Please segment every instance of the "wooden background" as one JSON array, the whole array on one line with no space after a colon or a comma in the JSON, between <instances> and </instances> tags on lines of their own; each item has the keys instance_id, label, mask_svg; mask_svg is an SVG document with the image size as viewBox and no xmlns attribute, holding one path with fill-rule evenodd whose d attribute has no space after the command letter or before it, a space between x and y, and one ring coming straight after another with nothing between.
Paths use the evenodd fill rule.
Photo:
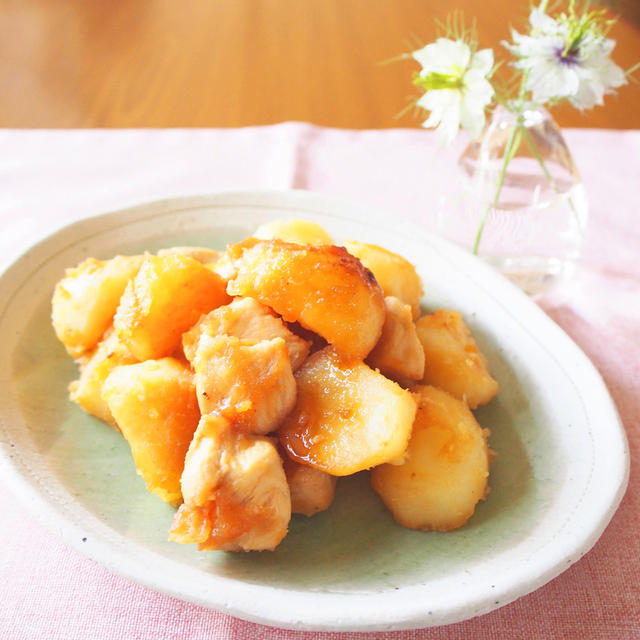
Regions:
<instances>
[{"instance_id":1,"label":"wooden background","mask_svg":"<svg viewBox=\"0 0 640 640\"><path fill-rule=\"evenodd\" d=\"M476 16L480 46L489 46L502 55L501 40L509 36L509 25L523 29L530 7L527 0L358 0L0 0L0 127L234 127L294 120L345 128L418 127L418 121L409 115L398 120L393 117L406 105L412 93L411 75L416 66L411 60L385 66L379 63L406 51L413 36L426 43L435 36L434 18L443 19L454 5L463 10L468 20ZM567 106L553 111L562 126L640 128L640 86L631 84L606 99L606 107L580 113ZM640 59L640 0L610 0L622 15L611 35L619 41L613 59L625 69Z\"/></svg>"}]
</instances>

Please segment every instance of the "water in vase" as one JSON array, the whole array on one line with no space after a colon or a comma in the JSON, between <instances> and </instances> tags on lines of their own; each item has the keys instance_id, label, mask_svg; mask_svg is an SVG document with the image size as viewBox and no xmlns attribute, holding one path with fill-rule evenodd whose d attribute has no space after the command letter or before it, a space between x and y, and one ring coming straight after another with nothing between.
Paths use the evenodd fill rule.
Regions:
<instances>
[{"instance_id":1,"label":"water in vase","mask_svg":"<svg viewBox=\"0 0 640 640\"><path fill-rule=\"evenodd\" d=\"M587 223L588 205L585 191L565 142L556 124L545 110L526 111L520 117L519 145L506 170L496 200L505 149L515 121L513 114L503 111L495 114L481 139L473 142L466 148L459 161L460 172L454 195L441 210L439 224L441 233L464 247L473 249L484 215L486 219L477 243L477 253L530 295L542 293L569 276L573 271L579 256Z\"/></svg>"}]
</instances>

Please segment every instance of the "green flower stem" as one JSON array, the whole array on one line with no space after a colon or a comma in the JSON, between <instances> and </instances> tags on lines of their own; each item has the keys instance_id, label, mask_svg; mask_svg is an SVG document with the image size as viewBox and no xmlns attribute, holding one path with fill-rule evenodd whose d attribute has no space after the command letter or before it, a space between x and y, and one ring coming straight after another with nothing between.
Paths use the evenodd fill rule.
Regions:
<instances>
[{"instance_id":1,"label":"green flower stem","mask_svg":"<svg viewBox=\"0 0 640 640\"><path fill-rule=\"evenodd\" d=\"M483 232L488 216L489 210L497 206L506 174L508 166L519 146L522 134L521 129L523 128L521 124L516 124L510 133L505 149L503 163L498 177L498 181L495 194L492 202L485 207L475 239L472 251L474 255L477 255L479 246Z\"/></svg>"},{"instance_id":2,"label":"green flower stem","mask_svg":"<svg viewBox=\"0 0 640 640\"><path fill-rule=\"evenodd\" d=\"M637 71L640 67L640 61L639 61L631 67L625 71L624 70L625 76L630 76Z\"/></svg>"},{"instance_id":3,"label":"green flower stem","mask_svg":"<svg viewBox=\"0 0 640 640\"><path fill-rule=\"evenodd\" d=\"M511 110L506 104L506 102L500 99L498 101L505 105L506 108L514 114L516 123L509 136L505 150L503 162L499 176L495 194L492 202L486 206L483 212L472 250L473 255L477 255L479 246L490 209L497 206L503 185L509 163L515 154L520 144L523 126L520 121L522 112L525 106L526 90L526 86L530 70L526 69L522 76L515 110ZM546 6L546 0L543 0L542 5Z\"/></svg>"},{"instance_id":4,"label":"green flower stem","mask_svg":"<svg viewBox=\"0 0 640 640\"><path fill-rule=\"evenodd\" d=\"M544 174L547 179L551 184L553 188L557 190L551 175L547 168L543 158L540 154L534 143L530 133L526 127L523 127L524 134L525 140L532 154L539 164Z\"/></svg>"}]
</instances>

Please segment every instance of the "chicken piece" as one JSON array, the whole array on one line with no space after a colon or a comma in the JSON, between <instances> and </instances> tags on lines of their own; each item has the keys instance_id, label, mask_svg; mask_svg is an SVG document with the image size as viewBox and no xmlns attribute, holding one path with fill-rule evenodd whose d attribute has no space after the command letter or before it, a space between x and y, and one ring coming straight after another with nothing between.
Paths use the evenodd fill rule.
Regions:
<instances>
[{"instance_id":1,"label":"chicken piece","mask_svg":"<svg viewBox=\"0 0 640 640\"><path fill-rule=\"evenodd\" d=\"M274 239L276 238L287 242L305 245L334 245L331 237L324 228L317 224L309 221L292 218L287 220L274 220L259 226L253 234L253 237L264 240Z\"/></svg>"},{"instance_id":2,"label":"chicken piece","mask_svg":"<svg viewBox=\"0 0 640 640\"><path fill-rule=\"evenodd\" d=\"M242 256L245 250L255 246L259 241L257 238L249 237L238 243L228 245L217 261L207 266L216 273L226 282L235 277L237 270L237 262Z\"/></svg>"},{"instance_id":3,"label":"chicken piece","mask_svg":"<svg viewBox=\"0 0 640 640\"><path fill-rule=\"evenodd\" d=\"M348 475L402 457L408 442L416 410L416 402L410 393L360 361L341 357L334 348L329 346L309 357L296 375L298 395L295 407L278 431L281 444L292 459L337 476Z\"/></svg>"},{"instance_id":4,"label":"chicken piece","mask_svg":"<svg viewBox=\"0 0 640 640\"><path fill-rule=\"evenodd\" d=\"M145 480L148 490L175 506L181 499L180 482L186 453L200 418L192 372L172 357L116 367L107 378L103 386L103 396L111 412L130 447L138 472Z\"/></svg>"},{"instance_id":5,"label":"chicken piece","mask_svg":"<svg viewBox=\"0 0 640 640\"><path fill-rule=\"evenodd\" d=\"M214 412L234 414L234 426L247 433L265 434L275 430L293 408L296 397L296 385L284 340L280 338L253 343L228 336L211 337L204 334L200 340L196 355L193 361L199 405L203 415Z\"/></svg>"},{"instance_id":6,"label":"chicken piece","mask_svg":"<svg viewBox=\"0 0 640 640\"><path fill-rule=\"evenodd\" d=\"M418 401L419 405L405 462L399 465L381 465L371 471L371 484L399 524L412 529L449 531L464 525L473 514L477 503L487 495L490 456L487 444L488 431L481 428L465 404L442 390L426 386L416 386L411 389Z\"/></svg>"},{"instance_id":7,"label":"chicken piece","mask_svg":"<svg viewBox=\"0 0 640 640\"><path fill-rule=\"evenodd\" d=\"M221 253L210 248L190 246L176 246L162 249L157 252L157 257L164 257L170 255L181 255L189 257L205 265L213 265L220 259Z\"/></svg>"},{"instance_id":8,"label":"chicken piece","mask_svg":"<svg viewBox=\"0 0 640 640\"><path fill-rule=\"evenodd\" d=\"M87 259L74 268L66 270L65 277L56 285L52 300L52 316L53 326L57 336L72 357L78 358L95 348L112 322L121 297L129 281L135 276L143 261L143 256L117 256L107 261L100 261L93 258Z\"/></svg>"},{"instance_id":9,"label":"chicken piece","mask_svg":"<svg viewBox=\"0 0 640 640\"><path fill-rule=\"evenodd\" d=\"M220 277L195 260L186 256L172 255L161 257L147 255L135 278L127 285L114 318L114 327L120 338L140 361L169 356L180 347L182 334L194 325L202 314L231 301L225 290L225 284Z\"/></svg>"},{"instance_id":10,"label":"chicken piece","mask_svg":"<svg viewBox=\"0 0 640 640\"><path fill-rule=\"evenodd\" d=\"M392 296L385 297L386 317L381 336L378 342L367 358L367 363L373 368L379 369L384 375L397 381L408 379L415 381L421 380L424 374L425 364L424 350L418 338L412 318L411 306Z\"/></svg>"},{"instance_id":11,"label":"chicken piece","mask_svg":"<svg viewBox=\"0 0 640 640\"><path fill-rule=\"evenodd\" d=\"M348 241L343 244L350 254L359 258L365 267L371 270L384 292L384 296L393 296L410 305L412 309L413 320L420 316L420 304L423 293L423 288L421 279L417 273L415 267L403 257L380 246L354 241Z\"/></svg>"},{"instance_id":12,"label":"chicken piece","mask_svg":"<svg viewBox=\"0 0 640 640\"><path fill-rule=\"evenodd\" d=\"M384 321L385 311L382 290L371 273L343 248L330 246L315 247L298 245L275 240L265 240L244 251L236 263L237 275L227 285L228 294L252 297L272 308L287 322L296 322L320 335L345 355L363 360L379 339Z\"/></svg>"},{"instance_id":13,"label":"chicken piece","mask_svg":"<svg viewBox=\"0 0 640 640\"><path fill-rule=\"evenodd\" d=\"M215 414L203 416L187 453L181 485L184 501L175 516L169 534L169 539L178 543L198 543L200 550L223 550L232 551L273 550L286 535L291 515L291 502L289 489L278 452L272 440L264 437L240 433L226 418Z\"/></svg>"},{"instance_id":14,"label":"chicken piece","mask_svg":"<svg viewBox=\"0 0 640 640\"><path fill-rule=\"evenodd\" d=\"M293 371L297 370L308 356L310 344L297 336L288 329L280 318L274 315L269 308L250 298L236 298L230 304L220 307L205 315L188 331L183 336L182 341L184 353L189 361L194 360L201 335L218 336L226 335L257 342L279 337L284 338Z\"/></svg>"},{"instance_id":15,"label":"chicken piece","mask_svg":"<svg viewBox=\"0 0 640 640\"><path fill-rule=\"evenodd\" d=\"M84 410L100 419L117 428L116 422L111 413L107 404L102 395L103 386L108 376L114 368L120 365L136 363L136 359L119 339L113 328L109 328L103 339L81 367L79 379L69 385L70 399L80 405Z\"/></svg>"},{"instance_id":16,"label":"chicken piece","mask_svg":"<svg viewBox=\"0 0 640 640\"><path fill-rule=\"evenodd\" d=\"M426 362L424 376L421 382L443 389L457 398L466 402L471 409L487 403L497 394L499 386L496 380L491 376L486 357L481 352L459 312L440 310L423 317L416 324L417 334L425 353Z\"/></svg>"},{"instance_id":17,"label":"chicken piece","mask_svg":"<svg viewBox=\"0 0 640 640\"><path fill-rule=\"evenodd\" d=\"M283 465L291 496L291 505L292 513L302 514L310 517L329 508L334 500L336 482L337 478L318 469L301 464L291 459L284 453L283 460Z\"/></svg>"}]
</instances>

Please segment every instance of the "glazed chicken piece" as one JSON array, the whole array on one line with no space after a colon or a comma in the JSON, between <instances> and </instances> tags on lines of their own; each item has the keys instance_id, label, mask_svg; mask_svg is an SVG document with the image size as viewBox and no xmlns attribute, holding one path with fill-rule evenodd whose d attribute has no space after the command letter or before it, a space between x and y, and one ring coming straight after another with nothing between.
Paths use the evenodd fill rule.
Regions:
<instances>
[{"instance_id":1,"label":"glazed chicken piece","mask_svg":"<svg viewBox=\"0 0 640 640\"><path fill-rule=\"evenodd\" d=\"M240 433L231 422L222 416L212 414L202 417L186 457L181 483L184 502L175 515L169 535L170 540L180 543L198 543L200 550L223 550L230 551L273 550L286 535L291 515L290 493L279 454L271 438Z\"/></svg>"},{"instance_id":2,"label":"glazed chicken piece","mask_svg":"<svg viewBox=\"0 0 640 640\"><path fill-rule=\"evenodd\" d=\"M224 335L233 336L241 339L256 341L267 340L280 337L284 339L293 371L297 370L308 356L310 343L291 332L280 318L276 316L270 309L251 298L237 298L227 305L220 307L205 315L188 331L183 336L182 341L184 354L190 362L194 360L200 337L205 334L212 337Z\"/></svg>"},{"instance_id":3,"label":"glazed chicken piece","mask_svg":"<svg viewBox=\"0 0 640 640\"><path fill-rule=\"evenodd\" d=\"M208 265L211 270L216 273L226 282L235 277L237 270L236 263L242 256L245 250L249 249L259 242L258 238L248 237L240 242L227 245L225 251L221 253L219 259L215 262Z\"/></svg>"},{"instance_id":4,"label":"glazed chicken piece","mask_svg":"<svg viewBox=\"0 0 640 640\"><path fill-rule=\"evenodd\" d=\"M224 414L233 413L236 428L246 433L265 434L275 430L293 408L296 398L296 384L291 367L285 342L281 337L256 343L243 341L235 337L202 335L193 363L199 404L202 415L216 412Z\"/></svg>"},{"instance_id":5,"label":"glazed chicken piece","mask_svg":"<svg viewBox=\"0 0 640 640\"><path fill-rule=\"evenodd\" d=\"M381 288L372 273L342 247L299 245L274 239L261 241L243 251L241 257L235 261L236 275L227 285L227 293L256 299L281 315L286 322L296 322L320 335L343 354L358 359L364 359L379 339L385 316L384 298Z\"/></svg>"}]
</instances>

